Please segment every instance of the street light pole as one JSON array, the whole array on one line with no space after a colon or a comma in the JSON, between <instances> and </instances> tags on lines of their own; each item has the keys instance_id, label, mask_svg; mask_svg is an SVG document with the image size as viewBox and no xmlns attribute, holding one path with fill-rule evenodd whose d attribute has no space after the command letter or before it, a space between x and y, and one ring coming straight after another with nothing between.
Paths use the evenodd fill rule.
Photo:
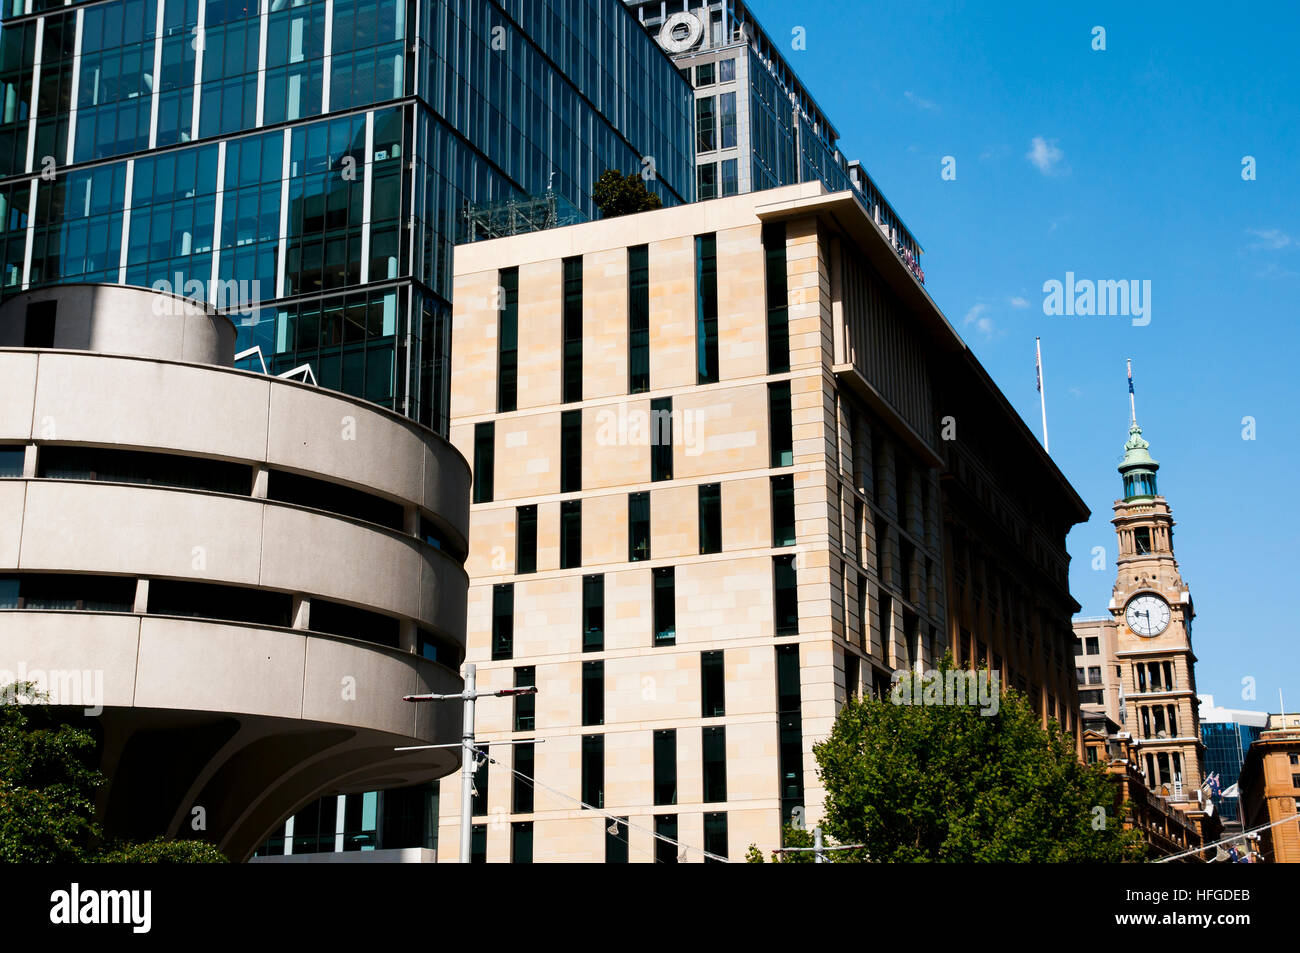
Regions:
<instances>
[{"instance_id":1,"label":"street light pole","mask_svg":"<svg viewBox=\"0 0 1300 953\"><path fill-rule=\"evenodd\" d=\"M409 702L426 702L459 699L463 701L463 715L462 738L460 743L405 746L394 748L397 752L459 747L462 754L462 785L460 839L460 863L471 863L473 780L476 766L477 754L475 739L475 701L480 694L476 689L476 666L472 663L465 663L464 688L462 692L451 694L424 694L403 696L403 700ZM481 693L497 697L537 694L537 686L522 686ZM507 741L502 743L511 745L521 742Z\"/></svg>"},{"instance_id":2,"label":"street light pole","mask_svg":"<svg viewBox=\"0 0 1300 953\"><path fill-rule=\"evenodd\" d=\"M476 667L472 662L465 665L462 743L462 773L460 851L460 863L467 864L471 862L472 818L473 777L476 766L476 755L474 747L475 726Z\"/></svg>"}]
</instances>

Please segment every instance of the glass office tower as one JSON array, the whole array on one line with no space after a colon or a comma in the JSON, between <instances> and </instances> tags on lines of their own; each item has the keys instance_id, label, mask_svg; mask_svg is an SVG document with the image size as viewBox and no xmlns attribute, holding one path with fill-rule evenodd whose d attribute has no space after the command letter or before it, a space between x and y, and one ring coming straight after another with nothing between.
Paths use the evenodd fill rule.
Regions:
<instances>
[{"instance_id":1,"label":"glass office tower","mask_svg":"<svg viewBox=\"0 0 1300 953\"><path fill-rule=\"evenodd\" d=\"M156 286L208 301L237 315L240 350L258 345L273 373L309 363L320 385L362 396L445 432L452 247L465 236L468 207L539 195L548 190L593 218L590 188L605 167L636 172L650 156L656 176L648 184L670 205L693 198L692 92L670 61L618 0L125 0L67 4L46 0L4 0L0 45L0 296L49 283L94 281Z\"/></svg>"},{"instance_id":2,"label":"glass office tower","mask_svg":"<svg viewBox=\"0 0 1300 953\"><path fill-rule=\"evenodd\" d=\"M0 0L0 298L53 282L105 282L152 286L208 301L228 311L239 327L239 351L257 345L275 374L309 363L320 386L347 391L417 419L446 436L452 248L467 236L469 209L548 194L594 218L590 189L603 169L655 171L648 184L669 206L694 198L693 95L690 86L619 0L116 0L79 3L50 0ZM262 853L435 845L431 787L323 801L304 810L298 824Z\"/></svg>"}]
</instances>

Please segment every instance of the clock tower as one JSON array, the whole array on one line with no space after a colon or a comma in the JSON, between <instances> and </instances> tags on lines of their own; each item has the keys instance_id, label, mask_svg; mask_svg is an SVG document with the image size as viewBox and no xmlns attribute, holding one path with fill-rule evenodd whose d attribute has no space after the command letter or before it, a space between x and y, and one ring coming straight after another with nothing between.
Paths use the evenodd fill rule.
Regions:
<instances>
[{"instance_id":1,"label":"clock tower","mask_svg":"<svg viewBox=\"0 0 1300 953\"><path fill-rule=\"evenodd\" d=\"M1188 586L1182 579L1174 551L1173 520L1170 507L1157 490L1157 464L1136 420L1130 367L1131 424L1120 469L1124 497L1114 503L1113 523L1118 537L1117 577L1109 607L1116 626L1115 662L1121 679L1125 727L1132 737L1133 754L1151 790L1194 812L1200 808L1204 747L1200 737L1192 641L1193 604Z\"/></svg>"}]
</instances>

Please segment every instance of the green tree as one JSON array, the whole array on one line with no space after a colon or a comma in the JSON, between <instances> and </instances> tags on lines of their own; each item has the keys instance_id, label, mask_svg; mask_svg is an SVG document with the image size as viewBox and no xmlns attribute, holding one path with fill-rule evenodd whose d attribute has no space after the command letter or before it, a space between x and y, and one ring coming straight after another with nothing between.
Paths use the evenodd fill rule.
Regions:
<instances>
[{"instance_id":1,"label":"green tree","mask_svg":"<svg viewBox=\"0 0 1300 953\"><path fill-rule=\"evenodd\" d=\"M94 821L93 791L104 780L94 766L96 744L92 734L56 720L47 708L13 703L15 697L38 698L37 688L29 683L19 683L2 688L5 703L0 705L0 862L74 862L86 859L91 843L100 833Z\"/></svg>"},{"instance_id":2,"label":"green tree","mask_svg":"<svg viewBox=\"0 0 1300 953\"><path fill-rule=\"evenodd\" d=\"M1140 859L1142 850L1140 834L1123 831L1115 787L1103 766L1080 763L1073 742L1053 720L1045 731L1023 695L1006 690L993 714L969 704L900 705L888 700L850 700L839 713L829 738L813 747L826 796L822 826L828 837L842 844L863 844L865 849L836 852L836 862L1113 862ZM946 661L938 677L950 670ZM926 677L922 690L935 680Z\"/></svg>"},{"instance_id":3,"label":"green tree","mask_svg":"<svg viewBox=\"0 0 1300 953\"><path fill-rule=\"evenodd\" d=\"M40 702L40 691L29 682L0 687L0 862L164 862L181 863L225 861L214 846L196 841L169 842L160 838L141 845L125 841L103 848L100 826L95 821L94 794L105 778L95 767L98 746L92 733L62 721L50 707L37 704L15 704L16 699Z\"/></svg>"},{"instance_id":4,"label":"green tree","mask_svg":"<svg viewBox=\"0 0 1300 953\"><path fill-rule=\"evenodd\" d=\"M782 848L810 848L814 846L814 838L812 832L786 824L782 831ZM815 858L812 852L807 850L784 852L772 850L772 863L815 863ZM765 863L762 851L754 844L750 844L746 854L746 863ZM833 854L826 854L828 862L833 859Z\"/></svg>"},{"instance_id":5,"label":"green tree","mask_svg":"<svg viewBox=\"0 0 1300 953\"><path fill-rule=\"evenodd\" d=\"M648 190L642 177L636 173L625 175L614 169L607 169L597 178L592 190L593 201L599 210L602 218L611 218L662 207L662 201L658 195Z\"/></svg>"},{"instance_id":6,"label":"green tree","mask_svg":"<svg viewBox=\"0 0 1300 953\"><path fill-rule=\"evenodd\" d=\"M210 863L227 863L227 859L215 846L206 842L194 840L170 840L160 837L147 842L137 843L124 842L109 848L95 858L98 863L152 863L175 864Z\"/></svg>"}]
</instances>

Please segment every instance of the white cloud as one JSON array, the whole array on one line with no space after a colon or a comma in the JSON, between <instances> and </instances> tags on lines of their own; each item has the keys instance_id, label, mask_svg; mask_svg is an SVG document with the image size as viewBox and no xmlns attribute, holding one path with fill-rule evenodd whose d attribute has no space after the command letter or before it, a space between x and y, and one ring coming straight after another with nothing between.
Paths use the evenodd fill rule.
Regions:
<instances>
[{"instance_id":1,"label":"white cloud","mask_svg":"<svg viewBox=\"0 0 1300 953\"><path fill-rule=\"evenodd\" d=\"M1029 301L1025 298L1021 296L1012 296L1009 300L1010 306L1017 309L1023 309L1029 307Z\"/></svg>"},{"instance_id":2,"label":"white cloud","mask_svg":"<svg viewBox=\"0 0 1300 953\"><path fill-rule=\"evenodd\" d=\"M1255 273L1254 277L1268 279L1294 277L1298 274L1294 271L1280 266L1275 262L1268 262L1264 268Z\"/></svg>"},{"instance_id":3,"label":"white cloud","mask_svg":"<svg viewBox=\"0 0 1300 953\"><path fill-rule=\"evenodd\" d=\"M977 303L969 309L963 320L963 326L974 326L976 330L987 338L992 337L995 328L993 320L985 314L989 307L983 303Z\"/></svg>"},{"instance_id":4,"label":"white cloud","mask_svg":"<svg viewBox=\"0 0 1300 953\"><path fill-rule=\"evenodd\" d=\"M1248 245L1248 250L1253 251L1267 250L1272 251L1280 250L1293 244L1293 240L1289 235L1277 228L1265 229L1257 229L1249 228L1245 231L1259 240Z\"/></svg>"},{"instance_id":5,"label":"white cloud","mask_svg":"<svg viewBox=\"0 0 1300 953\"><path fill-rule=\"evenodd\" d=\"M1043 175L1054 175L1065 156L1063 151L1055 145L1055 140L1049 142L1040 136L1034 136L1031 142L1031 149L1025 156Z\"/></svg>"},{"instance_id":6,"label":"white cloud","mask_svg":"<svg viewBox=\"0 0 1300 953\"><path fill-rule=\"evenodd\" d=\"M923 110L932 111L938 111L939 107L936 103L920 96L909 90L904 91L904 97L914 105Z\"/></svg>"}]
</instances>

